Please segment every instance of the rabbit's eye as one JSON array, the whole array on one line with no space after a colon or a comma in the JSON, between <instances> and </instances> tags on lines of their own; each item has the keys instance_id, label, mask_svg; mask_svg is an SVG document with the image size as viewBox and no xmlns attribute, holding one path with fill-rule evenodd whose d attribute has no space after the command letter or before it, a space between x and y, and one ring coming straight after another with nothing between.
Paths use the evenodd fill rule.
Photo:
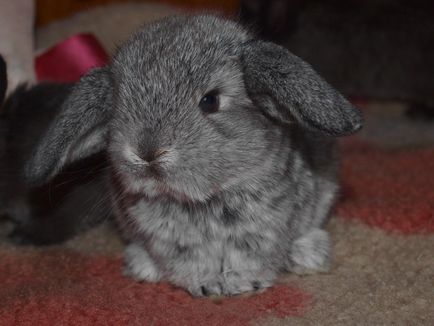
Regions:
<instances>
[{"instance_id":1,"label":"rabbit's eye","mask_svg":"<svg viewBox=\"0 0 434 326\"><path fill-rule=\"evenodd\" d=\"M217 91L212 91L203 96L201 100L200 99L199 107L204 113L209 114L217 112L219 108L219 97Z\"/></svg>"}]
</instances>

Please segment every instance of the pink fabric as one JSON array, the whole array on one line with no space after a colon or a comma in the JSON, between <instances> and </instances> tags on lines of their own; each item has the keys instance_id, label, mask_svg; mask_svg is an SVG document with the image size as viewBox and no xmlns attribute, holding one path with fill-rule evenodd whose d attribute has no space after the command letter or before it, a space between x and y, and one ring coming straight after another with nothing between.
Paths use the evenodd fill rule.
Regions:
<instances>
[{"instance_id":1,"label":"pink fabric","mask_svg":"<svg viewBox=\"0 0 434 326\"><path fill-rule=\"evenodd\" d=\"M92 34L77 34L54 46L43 53L36 58L35 66L37 78L40 81L67 82L72 82L76 81L89 70L93 68L105 65L109 59L107 54L98 41Z\"/></svg>"}]
</instances>

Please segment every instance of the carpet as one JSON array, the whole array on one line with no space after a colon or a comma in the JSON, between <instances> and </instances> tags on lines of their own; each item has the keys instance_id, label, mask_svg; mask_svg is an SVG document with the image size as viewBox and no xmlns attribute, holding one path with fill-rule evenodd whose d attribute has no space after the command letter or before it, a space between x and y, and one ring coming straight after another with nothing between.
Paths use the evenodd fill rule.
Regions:
<instances>
[{"instance_id":1,"label":"carpet","mask_svg":"<svg viewBox=\"0 0 434 326\"><path fill-rule=\"evenodd\" d=\"M367 102L363 108L366 118L366 127L359 135L342 140L342 194L327 227L333 242L333 263L330 273L305 276L283 275L275 287L262 293L231 298L215 298L193 299L188 294L165 283L159 284L138 283L122 275L122 242L111 224L106 223L61 245L46 248L16 247L6 242L7 224L0 224L0 325L273 325L434 325L434 269L434 122L408 120L403 113L406 107L400 103L384 102ZM39 41L56 29L63 38L77 19L84 21L84 15L61 24L57 24L38 31ZM86 12L87 21L96 23L101 11ZM107 23L114 8L104 11ZM139 5L135 4L129 9L137 15Z\"/></svg>"}]
</instances>

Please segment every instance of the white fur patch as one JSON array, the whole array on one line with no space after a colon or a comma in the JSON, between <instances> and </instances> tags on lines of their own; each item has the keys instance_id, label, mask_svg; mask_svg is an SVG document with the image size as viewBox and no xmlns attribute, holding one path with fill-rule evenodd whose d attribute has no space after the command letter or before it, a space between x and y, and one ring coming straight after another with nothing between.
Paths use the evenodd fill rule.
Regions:
<instances>
[{"instance_id":1,"label":"white fur patch","mask_svg":"<svg viewBox=\"0 0 434 326\"><path fill-rule=\"evenodd\" d=\"M158 282L161 278L161 274L146 251L139 245L134 243L127 246L125 250L124 254L126 265L124 272L125 275L135 278L136 280L152 282Z\"/></svg>"},{"instance_id":2,"label":"white fur patch","mask_svg":"<svg viewBox=\"0 0 434 326\"><path fill-rule=\"evenodd\" d=\"M292 253L291 257L293 261L294 265L292 269L293 272L299 274L310 274L316 272L325 272L329 270L330 266L330 241L328 233L326 231L319 229L313 229L305 235L295 240L292 246Z\"/></svg>"},{"instance_id":3,"label":"white fur patch","mask_svg":"<svg viewBox=\"0 0 434 326\"><path fill-rule=\"evenodd\" d=\"M149 163L140 158L133 148L128 144L126 143L123 147L123 155L127 161L131 162L132 164L142 166L144 167L149 165Z\"/></svg>"}]
</instances>

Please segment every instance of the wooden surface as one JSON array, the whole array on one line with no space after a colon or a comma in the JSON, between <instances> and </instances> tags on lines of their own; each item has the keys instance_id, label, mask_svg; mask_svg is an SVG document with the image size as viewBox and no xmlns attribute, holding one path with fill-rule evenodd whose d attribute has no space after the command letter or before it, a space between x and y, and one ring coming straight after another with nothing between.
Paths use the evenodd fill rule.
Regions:
<instances>
[{"instance_id":1,"label":"wooden surface","mask_svg":"<svg viewBox=\"0 0 434 326\"><path fill-rule=\"evenodd\" d=\"M44 25L56 20L62 19L80 11L88 9L97 6L113 3L119 3L132 2L133 0L36 0L36 22L38 26ZM239 4L239 0L219 0L221 1L213 0L166 0L157 2L167 3L175 5L197 9L200 8L218 9L228 13L233 13L237 11ZM147 0L134 0L137 2L142 1L149 1Z\"/></svg>"}]
</instances>

